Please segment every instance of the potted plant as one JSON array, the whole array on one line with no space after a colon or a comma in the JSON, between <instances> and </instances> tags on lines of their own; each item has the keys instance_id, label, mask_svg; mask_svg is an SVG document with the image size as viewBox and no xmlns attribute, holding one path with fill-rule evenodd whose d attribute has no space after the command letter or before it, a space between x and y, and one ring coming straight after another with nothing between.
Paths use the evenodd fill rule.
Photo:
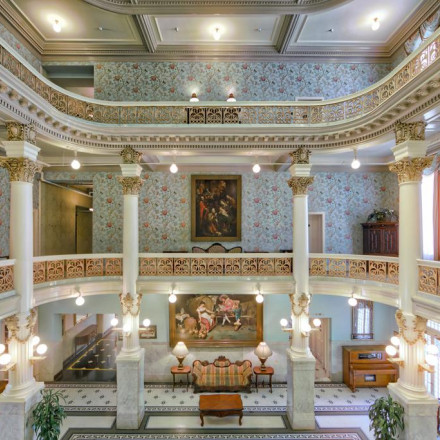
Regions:
<instances>
[{"instance_id":1,"label":"potted plant","mask_svg":"<svg viewBox=\"0 0 440 440\"><path fill-rule=\"evenodd\" d=\"M58 440L60 433L60 427L63 420L66 416L64 409L60 403L60 400L65 400L60 391L55 391L51 389L41 391L42 398L35 407L32 414L33 416L33 427L37 436L37 440Z\"/></svg>"},{"instance_id":2,"label":"potted plant","mask_svg":"<svg viewBox=\"0 0 440 440\"><path fill-rule=\"evenodd\" d=\"M386 440L395 440L398 433L399 432L404 430L404 409L401 404L393 400L391 396L378 398L370 407L369 410L370 428L373 432L375 439Z\"/></svg>"}]
</instances>

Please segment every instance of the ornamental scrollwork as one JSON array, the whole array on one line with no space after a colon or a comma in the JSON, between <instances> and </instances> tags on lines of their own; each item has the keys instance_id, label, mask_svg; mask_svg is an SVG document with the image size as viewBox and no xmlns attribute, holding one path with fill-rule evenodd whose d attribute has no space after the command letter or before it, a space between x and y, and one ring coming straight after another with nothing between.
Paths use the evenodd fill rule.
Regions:
<instances>
[{"instance_id":1,"label":"ornamental scrollwork","mask_svg":"<svg viewBox=\"0 0 440 440\"><path fill-rule=\"evenodd\" d=\"M5 168L9 172L10 182L18 181L30 183L33 183L35 174L41 172L43 166L31 160L26 158L15 158L10 157L6 158L0 158L0 167Z\"/></svg>"},{"instance_id":2,"label":"ornamental scrollwork","mask_svg":"<svg viewBox=\"0 0 440 440\"><path fill-rule=\"evenodd\" d=\"M120 153L121 156L124 164L139 164L140 162L143 154L135 150L131 147L127 145Z\"/></svg>"},{"instance_id":3,"label":"ornamental scrollwork","mask_svg":"<svg viewBox=\"0 0 440 440\"><path fill-rule=\"evenodd\" d=\"M302 147L301 147L290 153L288 154L291 158L291 163L294 164L309 164L310 152L310 150L306 148Z\"/></svg>"},{"instance_id":4,"label":"ornamental scrollwork","mask_svg":"<svg viewBox=\"0 0 440 440\"><path fill-rule=\"evenodd\" d=\"M419 157L415 158L405 158L401 160L390 165L389 166L390 171L396 173L398 177L399 184L409 182L417 182L421 181L422 177L422 173L424 169L430 167L433 161L433 157Z\"/></svg>"},{"instance_id":5,"label":"ornamental scrollwork","mask_svg":"<svg viewBox=\"0 0 440 440\"><path fill-rule=\"evenodd\" d=\"M37 314L35 309L31 309L30 313L26 318L26 324L20 324L20 320L18 315L13 315L6 318L5 321L9 333L7 342L9 343L15 340L20 343L26 343L34 334L34 329L36 324Z\"/></svg>"},{"instance_id":6,"label":"ornamental scrollwork","mask_svg":"<svg viewBox=\"0 0 440 440\"><path fill-rule=\"evenodd\" d=\"M395 130L396 144L399 144L408 140L414 140L418 141L421 140L425 140L425 128L427 124L423 121L416 122L412 123L403 123L399 121L395 126Z\"/></svg>"},{"instance_id":7,"label":"ornamental scrollwork","mask_svg":"<svg viewBox=\"0 0 440 440\"><path fill-rule=\"evenodd\" d=\"M420 341L425 342L425 334L427 322L427 319L422 317L410 314L404 313L401 309L397 310L395 315L397 324L399 328L399 331L405 341L409 345L413 345Z\"/></svg>"},{"instance_id":8,"label":"ornamental scrollwork","mask_svg":"<svg viewBox=\"0 0 440 440\"><path fill-rule=\"evenodd\" d=\"M123 315L129 314L134 317L139 315L140 310L140 306L142 298L142 294L137 294L135 298L128 292L125 295L121 293L119 296L120 302L122 307L122 311Z\"/></svg>"},{"instance_id":9,"label":"ornamental scrollwork","mask_svg":"<svg viewBox=\"0 0 440 440\"><path fill-rule=\"evenodd\" d=\"M10 121L5 123L7 131L7 137L8 141L26 141L35 145L36 141L36 135L35 126L32 124L22 124L18 122L14 121Z\"/></svg>"},{"instance_id":10,"label":"ornamental scrollwork","mask_svg":"<svg viewBox=\"0 0 440 440\"><path fill-rule=\"evenodd\" d=\"M302 293L299 297L295 294L289 294L289 296L291 304L291 309L292 315L298 317L302 315L307 315L305 316L309 316L308 309L310 302L310 296L305 293Z\"/></svg>"},{"instance_id":11,"label":"ornamental scrollwork","mask_svg":"<svg viewBox=\"0 0 440 440\"><path fill-rule=\"evenodd\" d=\"M295 176L293 177L292 177L287 181L289 186L291 189L294 196L299 195L307 195L308 189L308 188L314 181L314 177L299 177Z\"/></svg>"},{"instance_id":12,"label":"ornamental scrollwork","mask_svg":"<svg viewBox=\"0 0 440 440\"><path fill-rule=\"evenodd\" d=\"M123 195L139 195L140 190L143 183L143 180L139 177L128 177L118 176L117 178L119 182L122 186L123 191Z\"/></svg>"}]
</instances>

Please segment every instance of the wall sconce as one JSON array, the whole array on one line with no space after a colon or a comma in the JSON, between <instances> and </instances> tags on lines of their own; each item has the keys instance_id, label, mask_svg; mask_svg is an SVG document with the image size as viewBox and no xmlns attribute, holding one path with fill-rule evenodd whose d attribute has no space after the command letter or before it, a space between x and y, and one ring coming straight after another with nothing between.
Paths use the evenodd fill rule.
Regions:
<instances>
[{"instance_id":1,"label":"wall sconce","mask_svg":"<svg viewBox=\"0 0 440 440\"><path fill-rule=\"evenodd\" d=\"M6 372L10 370L10 369L14 369L16 364L17 363L13 362L10 354L5 352L6 351L6 347L4 344L0 344L0 372Z\"/></svg>"},{"instance_id":2,"label":"wall sconce","mask_svg":"<svg viewBox=\"0 0 440 440\"><path fill-rule=\"evenodd\" d=\"M175 303L177 301L177 297L176 295L177 291L176 291L173 286L172 289L168 299L170 303Z\"/></svg>"},{"instance_id":3,"label":"wall sconce","mask_svg":"<svg viewBox=\"0 0 440 440\"><path fill-rule=\"evenodd\" d=\"M256 299L256 302L260 304L264 302L264 297L259 288L257 288L257 291L255 299Z\"/></svg>"},{"instance_id":4,"label":"wall sconce","mask_svg":"<svg viewBox=\"0 0 440 440\"><path fill-rule=\"evenodd\" d=\"M119 323L119 322L118 318L114 317L110 322L112 326L114 331L118 331L122 332L125 336L129 336L130 335L132 331L132 327L130 323L126 323L121 327L117 327ZM145 318L142 322L142 324L144 328L148 328L151 324L151 320L147 318ZM139 332L143 330L139 329Z\"/></svg>"},{"instance_id":5,"label":"wall sconce","mask_svg":"<svg viewBox=\"0 0 440 440\"><path fill-rule=\"evenodd\" d=\"M303 324L301 328L301 333L303 337L308 337L312 331L318 331L321 325L321 321L318 317L312 320L314 327L312 328L309 322ZM283 331L288 332L292 332L296 331L292 328L287 328L288 323L287 319L284 318L280 320L280 324L282 328Z\"/></svg>"},{"instance_id":6,"label":"wall sconce","mask_svg":"<svg viewBox=\"0 0 440 440\"><path fill-rule=\"evenodd\" d=\"M32 345L36 354L30 357L30 359L32 363L46 359L47 356L44 355L47 353L48 348L46 344L40 344L40 337L36 335L34 335L32 339Z\"/></svg>"},{"instance_id":7,"label":"wall sconce","mask_svg":"<svg viewBox=\"0 0 440 440\"><path fill-rule=\"evenodd\" d=\"M260 367L262 371L266 370L265 361L272 355L272 351L266 342L260 342L260 343L256 348L253 353L259 358L261 365Z\"/></svg>"},{"instance_id":8,"label":"wall sconce","mask_svg":"<svg viewBox=\"0 0 440 440\"><path fill-rule=\"evenodd\" d=\"M398 353L398 348L400 345L400 337L395 335L396 336L391 337L390 339L391 345L387 345L385 349L385 350L389 357L387 360L391 363L393 363L403 367L404 365L404 361L403 359L399 357L394 357L399 354Z\"/></svg>"},{"instance_id":9,"label":"wall sconce","mask_svg":"<svg viewBox=\"0 0 440 440\"><path fill-rule=\"evenodd\" d=\"M176 345L172 351L172 353L177 359L179 363L178 368L179 370L183 369L183 365L182 363L185 358L189 353L189 351L184 342L180 341L176 344Z\"/></svg>"}]
</instances>

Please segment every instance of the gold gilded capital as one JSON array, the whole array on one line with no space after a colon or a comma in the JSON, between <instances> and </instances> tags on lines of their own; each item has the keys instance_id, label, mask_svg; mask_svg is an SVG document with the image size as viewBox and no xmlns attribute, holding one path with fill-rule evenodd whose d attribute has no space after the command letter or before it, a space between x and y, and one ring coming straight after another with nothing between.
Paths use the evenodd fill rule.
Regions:
<instances>
[{"instance_id":1,"label":"gold gilded capital","mask_svg":"<svg viewBox=\"0 0 440 440\"><path fill-rule=\"evenodd\" d=\"M36 141L36 133L35 128L33 124L22 124L18 122L13 121L11 122L7 122L5 123L7 131L7 137L8 141L26 141L35 145Z\"/></svg>"},{"instance_id":2,"label":"gold gilded capital","mask_svg":"<svg viewBox=\"0 0 440 440\"><path fill-rule=\"evenodd\" d=\"M405 158L401 160L390 165L389 166L390 171L397 174L399 183L413 182L417 182L421 181L422 177L422 173L424 169L429 167L432 163L434 157L421 157L419 158Z\"/></svg>"},{"instance_id":3,"label":"gold gilded capital","mask_svg":"<svg viewBox=\"0 0 440 440\"><path fill-rule=\"evenodd\" d=\"M143 180L139 177L128 177L118 176L117 179L122 186L123 191L123 195L139 195L140 189L143 183Z\"/></svg>"},{"instance_id":4,"label":"gold gilded capital","mask_svg":"<svg viewBox=\"0 0 440 440\"><path fill-rule=\"evenodd\" d=\"M121 156L124 164L139 164L142 157L142 154L131 147L127 145L120 153Z\"/></svg>"},{"instance_id":5,"label":"gold gilded capital","mask_svg":"<svg viewBox=\"0 0 440 440\"><path fill-rule=\"evenodd\" d=\"M288 184L291 189L294 196L299 195L307 195L308 189L308 188L314 181L314 177L299 177L293 176L295 177L291 177L288 181Z\"/></svg>"},{"instance_id":6,"label":"gold gilded capital","mask_svg":"<svg viewBox=\"0 0 440 440\"><path fill-rule=\"evenodd\" d=\"M406 313L405 314L401 309L397 310L395 315L397 324L399 328L399 332L402 337L408 345L413 345L419 341L425 342L425 334L427 323L427 319L422 317Z\"/></svg>"},{"instance_id":7,"label":"gold gilded capital","mask_svg":"<svg viewBox=\"0 0 440 440\"><path fill-rule=\"evenodd\" d=\"M33 183L35 174L41 172L43 166L27 158L15 158L9 157L7 158L0 158L0 167L4 168L8 170L11 182L16 181L26 182L29 183Z\"/></svg>"},{"instance_id":8,"label":"gold gilded capital","mask_svg":"<svg viewBox=\"0 0 440 440\"><path fill-rule=\"evenodd\" d=\"M398 144L408 140L414 140L418 141L421 140L425 140L425 132L426 122L422 121L411 123L403 123L399 121L395 126L395 130L396 144Z\"/></svg>"},{"instance_id":9,"label":"gold gilded capital","mask_svg":"<svg viewBox=\"0 0 440 440\"><path fill-rule=\"evenodd\" d=\"M292 160L291 163L294 164L309 164L310 150L307 149L303 147L301 147L288 154L290 155Z\"/></svg>"}]
</instances>

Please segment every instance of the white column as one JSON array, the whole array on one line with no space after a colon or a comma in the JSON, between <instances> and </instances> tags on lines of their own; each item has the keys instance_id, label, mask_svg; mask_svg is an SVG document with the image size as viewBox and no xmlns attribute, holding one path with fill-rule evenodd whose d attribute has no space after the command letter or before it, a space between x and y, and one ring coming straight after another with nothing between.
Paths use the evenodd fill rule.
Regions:
<instances>
[{"instance_id":1,"label":"white column","mask_svg":"<svg viewBox=\"0 0 440 440\"><path fill-rule=\"evenodd\" d=\"M19 297L19 314L5 318L9 333L8 350L15 365L13 369L9 370L9 381L4 392L0 397L0 426L4 427L2 431L2 440L33 439L33 431L29 419L32 408L40 397L39 391L43 388L44 384L35 381L31 357L33 353L32 339L36 320L36 312L32 309L33 303L33 215L32 190L35 173L42 169L36 162L39 148L25 140L30 131L29 127L18 124L7 123L8 138L12 140L3 143L7 155L7 159L2 159L1 166L9 171L11 184L10 221L10 252L11 258L16 260L14 268L14 286L16 293Z\"/></svg>"},{"instance_id":2,"label":"white column","mask_svg":"<svg viewBox=\"0 0 440 440\"><path fill-rule=\"evenodd\" d=\"M396 161L389 169L398 175L400 205L399 212L399 292L400 308L396 313L396 320L399 328L400 338L399 357L404 361L400 367L398 383L389 384L388 388L392 397L403 405L405 412L405 430L398 438L410 440L436 438L436 424L435 419L438 403L427 391L424 382L424 372L418 366L424 362L426 319L420 317L413 314L412 298L418 292L418 274L417 259L421 258L422 250L421 225L421 185L422 171L431 164L433 158L425 158L427 144L424 140L424 123L398 124L396 128L396 138L397 144L393 149Z\"/></svg>"},{"instance_id":3,"label":"white column","mask_svg":"<svg viewBox=\"0 0 440 440\"><path fill-rule=\"evenodd\" d=\"M129 330L123 332L123 346L116 359L117 369L117 417L116 421L118 429L138 429L144 415L144 351L139 344L139 316L141 297L137 292L138 264L139 255L138 224L138 206L139 192L142 184L141 173L141 166L137 163L128 163L121 165L122 175L119 179L123 189L124 204L123 209L124 218L123 223L123 283L122 292L120 296L123 316L123 327ZM135 157L140 157L133 149L127 149Z\"/></svg>"},{"instance_id":4,"label":"white column","mask_svg":"<svg viewBox=\"0 0 440 440\"><path fill-rule=\"evenodd\" d=\"M309 260L308 237L308 203L307 188L314 180L310 175L311 167L308 163L309 152L301 149L291 154L293 163L289 170L292 176L288 183L292 190L293 196L293 271L295 282L295 292L290 295L291 305L292 332L291 345L287 352L287 380L288 384L287 397L287 415L293 429L315 429L314 400L315 359L310 351L308 333L304 332L305 325L309 323Z\"/></svg>"}]
</instances>

